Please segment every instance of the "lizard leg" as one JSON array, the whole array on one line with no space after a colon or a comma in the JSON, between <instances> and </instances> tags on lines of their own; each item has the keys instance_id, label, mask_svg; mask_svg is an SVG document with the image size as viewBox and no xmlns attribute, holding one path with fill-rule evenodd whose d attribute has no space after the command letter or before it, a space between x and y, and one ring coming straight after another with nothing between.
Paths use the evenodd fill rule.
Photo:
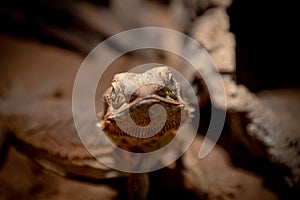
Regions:
<instances>
[{"instance_id":1,"label":"lizard leg","mask_svg":"<svg viewBox=\"0 0 300 200\"><path fill-rule=\"evenodd\" d=\"M128 194L131 200L146 200L148 195L149 189L149 177L148 173L130 173L128 177L128 185L127 183L128 190Z\"/></svg>"}]
</instances>

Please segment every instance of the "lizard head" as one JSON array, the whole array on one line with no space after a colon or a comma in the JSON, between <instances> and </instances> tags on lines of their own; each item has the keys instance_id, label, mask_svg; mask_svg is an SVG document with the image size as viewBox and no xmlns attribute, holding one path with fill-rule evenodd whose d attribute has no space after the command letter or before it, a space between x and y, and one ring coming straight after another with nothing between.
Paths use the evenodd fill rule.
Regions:
<instances>
[{"instance_id":1,"label":"lizard head","mask_svg":"<svg viewBox=\"0 0 300 200\"><path fill-rule=\"evenodd\" d=\"M186 120L190 115L190 111L187 104L181 96L180 87L179 83L177 83L168 67L156 67L141 74L131 73L124 73L116 74L113 79L110 86L103 95L105 109L100 121L101 128L111 141L121 148L129 151L138 152L147 152L157 150L171 141L176 136L176 131L182 122Z\"/></svg>"}]
</instances>

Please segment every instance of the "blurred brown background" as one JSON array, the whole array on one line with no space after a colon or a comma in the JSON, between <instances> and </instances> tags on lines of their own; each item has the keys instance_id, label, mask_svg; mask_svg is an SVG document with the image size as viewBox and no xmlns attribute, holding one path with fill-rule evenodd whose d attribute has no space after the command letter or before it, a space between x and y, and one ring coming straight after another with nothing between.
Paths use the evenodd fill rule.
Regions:
<instances>
[{"instance_id":1,"label":"blurred brown background","mask_svg":"<svg viewBox=\"0 0 300 200\"><path fill-rule=\"evenodd\" d=\"M223 46L230 56L235 55L236 65L230 65L230 71L225 66L221 74L229 75L245 86L251 91L257 93L261 91L279 89L293 89L291 93L283 93L284 98L292 97L294 103L300 97L294 90L299 91L300 82L297 71L297 52L298 34L296 30L297 18L294 5L290 2L223 0L213 0L209 1L195 0L180 1L172 0L153 1L81 0L31 0L27 1L17 0L1 0L0 5L0 76L1 126L9 121L10 126L15 126L17 130L26 128L26 119L32 123L39 123L38 118L26 118L28 112L46 114L52 110L47 107L48 102L58 102L70 106L73 82L77 71L85 56L100 42L115 34L128 29L145 26L156 26L174 29L192 36L197 30L196 22L204 15L209 24L211 15L214 21L218 21L212 13L216 10L226 11L229 17L230 28L206 43L209 52L220 58L220 54L214 52L214 46L220 45L217 37L233 33L235 41L230 41ZM184 166L171 166L151 174L150 199L182 198L191 199L290 199L295 195L299 195L299 189L291 188L285 182L265 157L251 157L244 146L234 144L229 136L229 129L225 123L224 133L218 145L206 159L199 161L197 155L202 138L201 133L187 154L191 155L182 162L194 163ZM126 191L126 181L123 176L107 180L87 179L80 177L64 178L46 170L11 147L4 147L8 149L1 156L2 167L0 173L0 199L128 199ZM127 55L117 60L112 66L115 71L108 72L107 79L108 83L114 73L142 63L158 60L167 64L177 64L177 59L166 53L157 53L150 50ZM113 51L118 51L119 45L112 44L108 47ZM291 145L298 146L294 140ZM0 144L3 138L1 134Z\"/></svg>"}]
</instances>

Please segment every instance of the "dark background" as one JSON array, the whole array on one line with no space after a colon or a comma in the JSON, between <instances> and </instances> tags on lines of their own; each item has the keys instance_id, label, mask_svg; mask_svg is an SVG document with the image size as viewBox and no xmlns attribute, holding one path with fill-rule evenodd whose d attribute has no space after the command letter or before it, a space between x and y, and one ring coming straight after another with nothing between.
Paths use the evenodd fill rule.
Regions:
<instances>
[{"instance_id":1,"label":"dark background","mask_svg":"<svg viewBox=\"0 0 300 200\"><path fill-rule=\"evenodd\" d=\"M293 1L266 1L234 0L232 6L227 10L230 17L231 25L231 30L236 36L236 56L238 81L245 84L250 90L255 91L265 89L271 89L275 88L300 86L298 74L299 63L298 59L299 55L299 31L297 30L299 25L299 12Z\"/></svg>"},{"instance_id":2,"label":"dark background","mask_svg":"<svg viewBox=\"0 0 300 200\"><path fill-rule=\"evenodd\" d=\"M299 36L299 31L296 30L299 24L299 10L294 1L248 0L233 0L232 6L228 9L231 25L231 31L236 35L236 42L237 80L241 83L245 84L250 90L255 91L286 87L300 87L300 79L298 78ZM7 32L11 34L37 38L55 43L57 41L49 36L48 30L43 30L43 25L53 25L63 27L67 30L73 26L84 30L88 30L74 15L70 17L69 15L72 10L71 0L59 1L35 0L26 1L16 0L2 0L0 3L0 32ZM109 6L108 1L91 1L100 6ZM99 35L100 40L106 39L107 35ZM61 2L65 2L66 7L61 7Z\"/></svg>"}]
</instances>

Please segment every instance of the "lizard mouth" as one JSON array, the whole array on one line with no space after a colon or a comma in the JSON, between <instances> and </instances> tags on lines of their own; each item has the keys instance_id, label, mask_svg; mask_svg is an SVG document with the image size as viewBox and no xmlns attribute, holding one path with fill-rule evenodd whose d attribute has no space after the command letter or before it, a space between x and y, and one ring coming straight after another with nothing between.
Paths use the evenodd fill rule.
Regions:
<instances>
[{"instance_id":1,"label":"lizard mouth","mask_svg":"<svg viewBox=\"0 0 300 200\"><path fill-rule=\"evenodd\" d=\"M180 102L177 101L173 99L169 98L162 97L158 95L154 95L156 94L149 96L145 98L138 98L134 101L131 103L136 104L146 104L156 102L154 103L161 102L166 104L175 105L180 105Z\"/></svg>"},{"instance_id":2,"label":"lizard mouth","mask_svg":"<svg viewBox=\"0 0 300 200\"><path fill-rule=\"evenodd\" d=\"M180 106L184 106L178 101L168 97L162 97L158 95L154 94L153 95L149 95L145 97L137 97L136 99L129 103L125 103L119 108L118 109L113 111L111 116L116 116L121 114L126 111L138 106L145 105L155 104L155 103L168 105L176 107Z\"/></svg>"}]
</instances>

